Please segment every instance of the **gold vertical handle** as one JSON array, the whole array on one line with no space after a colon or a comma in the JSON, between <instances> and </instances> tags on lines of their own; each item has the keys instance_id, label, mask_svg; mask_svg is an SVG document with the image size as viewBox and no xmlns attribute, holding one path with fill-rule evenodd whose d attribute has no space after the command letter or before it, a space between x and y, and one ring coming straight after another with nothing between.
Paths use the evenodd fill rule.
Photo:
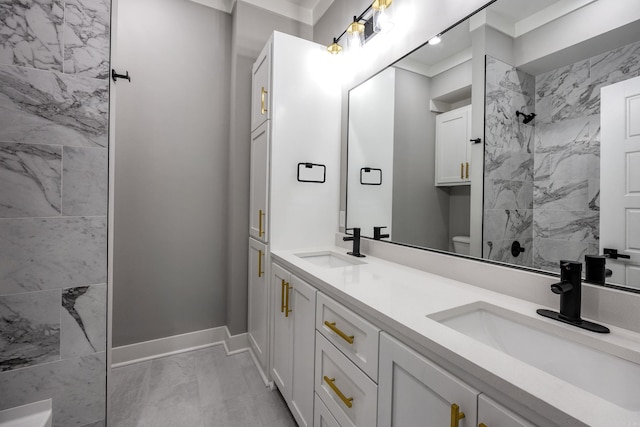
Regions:
<instances>
[{"instance_id":1,"label":"gold vertical handle","mask_svg":"<svg viewBox=\"0 0 640 427\"><path fill-rule=\"evenodd\" d=\"M465 164L461 163L460 176L461 179L464 179L464 165Z\"/></svg>"},{"instance_id":2,"label":"gold vertical handle","mask_svg":"<svg viewBox=\"0 0 640 427\"><path fill-rule=\"evenodd\" d=\"M465 418L465 416L464 412L460 412L460 407L455 403L451 405L451 422L450 426L453 427L458 427L459 425L459 421L464 418Z\"/></svg>"},{"instance_id":3,"label":"gold vertical handle","mask_svg":"<svg viewBox=\"0 0 640 427\"><path fill-rule=\"evenodd\" d=\"M351 397L347 398L335 384L335 382L334 384L335 378L329 378L329 377L325 375L324 378L325 381L334 392L349 409L353 406L353 397Z\"/></svg>"},{"instance_id":4,"label":"gold vertical handle","mask_svg":"<svg viewBox=\"0 0 640 427\"><path fill-rule=\"evenodd\" d=\"M259 212L259 237L263 237L264 235L263 220L265 215L262 209L260 209Z\"/></svg>"},{"instance_id":5,"label":"gold vertical handle","mask_svg":"<svg viewBox=\"0 0 640 427\"><path fill-rule=\"evenodd\" d=\"M289 313L293 312L292 311L289 307L290 297L290 291L293 290L293 289L288 282L285 285L285 308L284 313L285 311L285 317L289 317Z\"/></svg>"},{"instance_id":6,"label":"gold vertical handle","mask_svg":"<svg viewBox=\"0 0 640 427\"><path fill-rule=\"evenodd\" d=\"M336 327L336 322L333 322L325 321L324 324L335 333L343 339L350 344L353 344L354 340L354 336L353 335L349 336L341 330L340 329Z\"/></svg>"},{"instance_id":7,"label":"gold vertical handle","mask_svg":"<svg viewBox=\"0 0 640 427\"><path fill-rule=\"evenodd\" d=\"M469 179L469 162L466 162L466 179Z\"/></svg>"},{"instance_id":8,"label":"gold vertical handle","mask_svg":"<svg viewBox=\"0 0 640 427\"><path fill-rule=\"evenodd\" d=\"M263 273L264 275L263 266L263 262L262 260L264 255L262 250L259 250L258 263L258 277L262 277Z\"/></svg>"},{"instance_id":9,"label":"gold vertical handle","mask_svg":"<svg viewBox=\"0 0 640 427\"><path fill-rule=\"evenodd\" d=\"M268 111L266 107L266 96L268 92L263 86L261 89L261 115L263 115Z\"/></svg>"},{"instance_id":10,"label":"gold vertical handle","mask_svg":"<svg viewBox=\"0 0 640 427\"><path fill-rule=\"evenodd\" d=\"M283 313L285 309L285 291L286 283L284 279L282 279L281 286L281 313Z\"/></svg>"}]
</instances>

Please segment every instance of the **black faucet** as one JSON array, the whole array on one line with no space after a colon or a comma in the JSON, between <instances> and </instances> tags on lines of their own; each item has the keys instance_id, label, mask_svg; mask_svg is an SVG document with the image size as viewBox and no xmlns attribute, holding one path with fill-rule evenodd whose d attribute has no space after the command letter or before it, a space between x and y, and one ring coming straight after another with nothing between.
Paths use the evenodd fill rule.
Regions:
<instances>
[{"instance_id":1,"label":"black faucet","mask_svg":"<svg viewBox=\"0 0 640 427\"><path fill-rule=\"evenodd\" d=\"M560 264L561 273L559 282L551 285L551 291L556 294L560 294L560 312L543 309L538 309L537 313L543 316L566 323L591 331L601 333L610 333L609 329L601 325L581 319L581 282L582 264L579 262L562 260Z\"/></svg>"},{"instance_id":2,"label":"black faucet","mask_svg":"<svg viewBox=\"0 0 640 427\"><path fill-rule=\"evenodd\" d=\"M349 228L344 231L353 230L353 235L344 237L343 238L344 241L353 241L353 248L352 252L348 252L348 254L357 257L364 257L366 256L360 253L360 244L361 228Z\"/></svg>"},{"instance_id":3,"label":"black faucet","mask_svg":"<svg viewBox=\"0 0 640 427\"><path fill-rule=\"evenodd\" d=\"M374 240L380 240L384 238L388 238L389 236L389 234L381 234L381 230L388 227L384 226L374 226Z\"/></svg>"},{"instance_id":4,"label":"black faucet","mask_svg":"<svg viewBox=\"0 0 640 427\"><path fill-rule=\"evenodd\" d=\"M606 256L594 255L585 255L585 281L587 282L599 284L603 285L606 281L606 278L612 276L612 270L606 268Z\"/></svg>"}]
</instances>

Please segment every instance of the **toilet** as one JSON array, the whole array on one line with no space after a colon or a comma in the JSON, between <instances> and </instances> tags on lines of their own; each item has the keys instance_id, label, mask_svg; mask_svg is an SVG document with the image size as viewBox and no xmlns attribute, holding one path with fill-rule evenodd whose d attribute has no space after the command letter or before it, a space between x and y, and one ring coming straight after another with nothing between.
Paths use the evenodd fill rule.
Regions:
<instances>
[{"instance_id":1,"label":"toilet","mask_svg":"<svg viewBox=\"0 0 640 427\"><path fill-rule=\"evenodd\" d=\"M458 254L469 255L470 251L470 236L453 236L452 239L454 252Z\"/></svg>"}]
</instances>

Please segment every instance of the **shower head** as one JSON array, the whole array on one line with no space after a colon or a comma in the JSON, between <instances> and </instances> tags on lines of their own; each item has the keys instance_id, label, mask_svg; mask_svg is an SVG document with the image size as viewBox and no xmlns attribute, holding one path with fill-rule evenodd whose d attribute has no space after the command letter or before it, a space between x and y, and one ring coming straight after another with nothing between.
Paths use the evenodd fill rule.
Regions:
<instances>
[{"instance_id":1,"label":"shower head","mask_svg":"<svg viewBox=\"0 0 640 427\"><path fill-rule=\"evenodd\" d=\"M519 111L516 111L516 115L517 117L522 116L523 118L523 123L526 124L530 123L536 116L536 114L534 113L526 114Z\"/></svg>"}]
</instances>

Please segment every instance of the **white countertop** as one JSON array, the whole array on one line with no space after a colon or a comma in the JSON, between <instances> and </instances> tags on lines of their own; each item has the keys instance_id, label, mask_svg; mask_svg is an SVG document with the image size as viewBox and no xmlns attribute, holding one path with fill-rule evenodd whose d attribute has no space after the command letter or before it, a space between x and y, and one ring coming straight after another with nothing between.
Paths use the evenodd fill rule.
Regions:
<instances>
[{"instance_id":1,"label":"white countertop","mask_svg":"<svg viewBox=\"0 0 640 427\"><path fill-rule=\"evenodd\" d=\"M478 381L560 425L574 426L581 425L610 427L615 426L640 426L640 412L629 411L445 326L427 316L438 312L481 301L548 323L557 331L565 329L574 336L579 333L587 340L594 342L601 348L614 347L625 354L625 358L640 363L640 334L608 325L612 332L603 336L536 315L539 305L478 287L369 256L362 259L366 264L335 268L319 267L294 254L321 251L329 251L346 254L347 250L337 247L325 247L271 252L272 261L276 261L301 278L308 281L322 291L365 317L373 323L419 351L423 348L471 375ZM545 308L557 310L558 306Z\"/></svg>"}]
</instances>

